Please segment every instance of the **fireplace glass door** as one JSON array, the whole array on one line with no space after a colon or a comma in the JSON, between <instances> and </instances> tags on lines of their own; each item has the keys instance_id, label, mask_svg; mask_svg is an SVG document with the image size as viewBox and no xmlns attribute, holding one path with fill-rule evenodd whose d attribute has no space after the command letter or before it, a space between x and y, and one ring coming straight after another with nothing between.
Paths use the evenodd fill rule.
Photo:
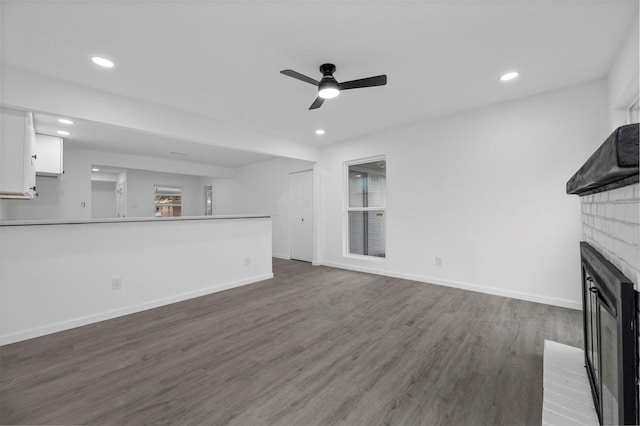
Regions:
<instances>
[{"instance_id":1,"label":"fireplace glass door","mask_svg":"<svg viewBox=\"0 0 640 426\"><path fill-rule=\"evenodd\" d=\"M617 349L618 345L617 338L617 321L615 315L610 312L607 302L603 299L592 276L585 270L584 288L585 308L585 335L586 353L595 385L594 400L602 416L601 423L605 425L618 425L618 370Z\"/></svg>"},{"instance_id":2,"label":"fireplace glass door","mask_svg":"<svg viewBox=\"0 0 640 426\"><path fill-rule=\"evenodd\" d=\"M618 346L617 335L617 320L602 303L599 308L601 330L600 332L602 356L601 357L601 369L600 374L602 379L600 393L602 411L602 424L607 425L615 425L619 424L618 413L619 409L618 398L618 369L617 350Z\"/></svg>"},{"instance_id":3,"label":"fireplace glass door","mask_svg":"<svg viewBox=\"0 0 640 426\"><path fill-rule=\"evenodd\" d=\"M584 283L585 321L585 333L586 355L591 368L590 370L593 375L594 383L599 383L599 361L598 357L599 339L599 334L597 328L598 321L597 317L598 313L597 302L597 292L592 278L586 270L582 270L585 276ZM599 394L594 399L597 405L599 405ZM600 394L600 389L597 389L597 393Z\"/></svg>"},{"instance_id":4,"label":"fireplace glass door","mask_svg":"<svg viewBox=\"0 0 640 426\"><path fill-rule=\"evenodd\" d=\"M637 349L635 292L633 283L591 246L583 242L581 246L582 266L584 339L586 368L600 425L632 424L638 425Z\"/></svg>"}]
</instances>

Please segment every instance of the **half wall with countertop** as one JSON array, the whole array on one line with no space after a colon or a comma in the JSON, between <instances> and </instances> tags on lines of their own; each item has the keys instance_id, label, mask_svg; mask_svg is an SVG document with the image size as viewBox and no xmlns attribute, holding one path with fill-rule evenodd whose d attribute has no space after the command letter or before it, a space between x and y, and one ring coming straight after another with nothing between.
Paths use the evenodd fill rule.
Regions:
<instances>
[{"instance_id":1,"label":"half wall with countertop","mask_svg":"<svg viewBox=\"0 0 640 426\"><path fill-rule=\"evenodd\" d=\"M271 218L266 215L230 215L201 217L31 221L0 222L0 294L0 344L7 344L120 316L266 279L272 278Z\"/></svg>"}]
</instances>

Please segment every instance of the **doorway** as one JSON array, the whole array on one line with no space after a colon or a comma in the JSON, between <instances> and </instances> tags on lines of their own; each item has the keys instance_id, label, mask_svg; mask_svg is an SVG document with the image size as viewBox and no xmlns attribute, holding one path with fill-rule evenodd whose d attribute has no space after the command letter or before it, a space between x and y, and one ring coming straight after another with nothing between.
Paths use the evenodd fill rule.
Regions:
<instances>
[{"instance_id":1,"label":"doorway","mask_svg":"<svg viewBox=\"0 0 640 426\"><path fill-rule=\"evenodd\" d=\"M92 191L91 208L92 218L109 218L126 217L126 170L119 169L107 166L91 165L91 187Z\"/></svg>"},{"instance_id":2,"label":"doorway","mask_svg":"<svg viewBox=\"0 0 640 426\"><path fill-rule=\"evenodd\" d=\"M289 181L291 205L290 228L290 246L291 259L312 262L313 258L313 170L307 170L305 171L290 173Z\"/></svg>"},{"instance_id":3,"label":"doorway","mask_svg":"<svg viewBox=\"0 0 640 426\"><path fill-rule=\"evenodd\" d=\"M91 183L91 218L115 218L117 214L116 187L116 182L110 181L106 181L92 180Z\"/></svg>"},{"instance_id":4,"label":"doorway","mask_svg":"<svg viewBox=\"0 0 640 426\"><path fill-rule=\"evenodd\" d=\"M117 179L116 186L116 195L117 217L127 217L127 174L126 170L120 172Z\"/></svg>"}]
</instances>

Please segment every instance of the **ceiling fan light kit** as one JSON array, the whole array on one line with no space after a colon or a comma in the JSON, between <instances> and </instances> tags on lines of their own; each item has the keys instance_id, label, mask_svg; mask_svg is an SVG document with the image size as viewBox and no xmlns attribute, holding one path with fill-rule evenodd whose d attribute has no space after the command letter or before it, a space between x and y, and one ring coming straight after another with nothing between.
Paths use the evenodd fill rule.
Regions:
<instances>
[{"instance_id":1,"label":"ceiling fan light kit","mask_svg":"<svg viewBox=\"0 0 640 426\"><path fill-rule=\"evenodd\" d=\"M329 82L325 84L321 83L318 92L318 96L325 99L329 99L334 98L338 96L340 92L337 83L333 82Z\"/></svg>"},{"instance_id":2,"label":"ceiling fan light kit","mask_svg":"<svg viewBox=\"0 0 640 426\"><path fill-rule=\"evenodd\" d=\"M333 74L336 69L335 65L327 63L320 66L320 71L323 75L322 79L318 81L290 69L282 70L281 73L288 76L308 83L317 86L318 90L318 96L309 108L310 110L319 108L323 103L325 99L329 99L337 97L342 90L380 86L386 85L387 81L387 75L382 75L371 77L340 83L334 78Z\"/></svg>"},{"instance_id":3,"label":"ceiling fan light kit","mask_svg":"<svg viewBox=\"0 0 640 426\"><path fill-rule=\"evenodd\" d=\"M339 86L336 80L333 76L334 71L335 73L336 67L332 64L324 64L320 67L320 71L324 74L318 86L318 96L324 99L329 99L337 97L339 94Z\"/></svg>"}]
</instances>

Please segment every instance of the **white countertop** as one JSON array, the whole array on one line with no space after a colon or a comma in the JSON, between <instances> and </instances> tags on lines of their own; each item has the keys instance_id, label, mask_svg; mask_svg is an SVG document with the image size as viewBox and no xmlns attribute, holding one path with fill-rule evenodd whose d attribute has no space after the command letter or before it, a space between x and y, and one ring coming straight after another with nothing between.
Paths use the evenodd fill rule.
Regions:
<instances>
[{"instance_id":1,"label":"white countertop","mask_svg":"<svg viewBox=\"0 0 640 426\"><path fill-rule=\"evenodd\" d=\"M0 221L0 226L23 226L46 225L90 224L99 223L145 222L156 222L179 221L207 220L238 219L270 218L272 216L265 214L238 214L234 215L195 216L173 217L148 217L126 218L110 218L88 219L61 219L39 220L22 220Z\"/></svg>"}]
</instances>

